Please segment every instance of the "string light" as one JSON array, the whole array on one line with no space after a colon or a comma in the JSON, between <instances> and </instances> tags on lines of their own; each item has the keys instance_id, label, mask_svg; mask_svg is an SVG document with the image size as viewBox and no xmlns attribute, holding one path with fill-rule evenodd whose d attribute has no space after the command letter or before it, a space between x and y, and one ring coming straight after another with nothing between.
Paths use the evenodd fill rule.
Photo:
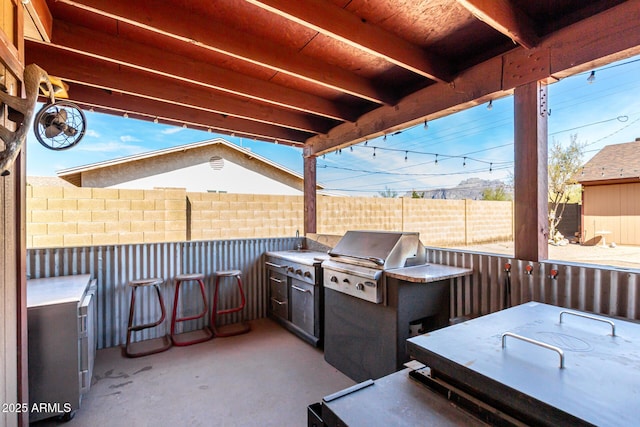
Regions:
<instances>
[{"instance_id":1,"label":"string light","mask_svg":"<svg viewBox=\"0 0 640 427\"><path fill-rule=\"evenodd\" d=\"M353 152L353 146L350 146L350 151Z\"/></svg>"},{"instance_id":2,"label":"string light","mask_svg":"<svg viewBox=\"0 0 640 427\"><path fill-rule=\"evenodd\" d=\"M490 100L487 106L487 110L492 110L493 106L492 104L492 100Z\"/></svg>"},{"instance_id":3,"label":"string light","mask_svg":"<svg viewBox=\"0 0 640 427\"><path fill-rule=\"evenodd\" d=\"M489 172L492 173L493 167L492 169L492 164L494 163L490 163L490 165Z\"/></svg>"},{"instance_id":4,"label":"string light","mask_svg":"<svg viewBox=\"0 0 640 427\"><path fill-rule=\"evenodd\" d=\"M365 146L369 145L368 144L368 140L365 140L364 145Z\"/></svg>"},{"instance_id":5,"label":"string light","mask_svg":"<svg viewBox=\"0 0 640 427\"><path fill-rule=\"evenodd\" d=\"M212 133L212 129L209 127L207 130L208 133Z\"/></svg>"},{"instance_id":6,"label":"string light","mask_svg":"<svg viewBox=\"0 0 640 427\"><path fill-rule=\"evenodd\" d=\"M183 128L187 128L187 124L186 123L182 125Z\"/></svg>"},{"instance_id":7,"label":"string light","mask_svg":"<svg viewBox=\"0 0 640 427\"><path fill-rule=\"evenodd\" d=\"M405 163L408 159L408 151L405 151L405 158L404 156Z\"/></svg>"},{"instance_id":8,"label":"string light","mask_svg":"<svg viewBox=\"0 0 640 427\"><path fill-rule=\"evenodd\" d=\"M587 77L587 81L590 85L591 84L595 81L595 70L592 70L588 78Z\"/></svg>"},{"instance_id":9,"label":"string light","mask_svg":"<svg viewBox=\"0 0 640 427\"><path fill-rule=\"evenodd\" d=\"M124 118L128 118L129 116L127 112L126 111L123 115Z\"/></svg>"},{"instance_id":10,"label":"string light","mask_svg":"<svg viewBox=\"0 0 640 427\"><path fill-rule=\"evenodd\" d=\"M425 120L424 123L424 128L426 131L429 127L427 120Z\"/></svg>"},{"instance_id":11,"label":"string light","mask_svg":"<svg viewBox=\"0 0 640 427\"><path fill-rule=\"evenodd\" d=\"M153 120L153 122L157 124L159 121L158 117L155 117Z\"/></svg>"},{"instance_id":12,"label":"string light","mask_svg":"<svg viewBox=\"0 0 640 427\"><path fill-rule=\"evenodd\" d=\"M463 159L463 166L466 166L468 160L489 165L495 163L499 165L512 164L512 161L498 162L491 162L489 161L468 156L476 152L467 153L466 155L449 155L431 152L427 152L412 150L392 148L390 147L376 146L372 145L366 147L367 148L371 148L375 151L379 150L393 152L403 153L407 161L408 159L408 153L423 155L430 155L435 156L434 164L439 164L442 159ZM495 147L490 148L492 149L497 148L502 148L513 144L506 144ZM356 146L356 148L365 148L365 146ZM477 151L478 152L488 151L486 149ZM350 147L351 150L354 147Z\"/></svg>"},{"instance_id":13,"label":"string light","mask_svg":"<svg viewBox=\"0 0 640 427\"><path fill-rule=\"evenodd\" d=\"M388 135L384 134L383 139L383 141L386 141L387 140L387 136Z\"/></svg>"},{"instance_id":14,"label":"string light","mask_svg":"<svg viewBox=\"0 0 640 427\"><path fill-rule=\"evenodd\" d=\"M373 156L375 159L376 155L376 147L374 147L373 150Z\"/></svg>"}]
</instances>

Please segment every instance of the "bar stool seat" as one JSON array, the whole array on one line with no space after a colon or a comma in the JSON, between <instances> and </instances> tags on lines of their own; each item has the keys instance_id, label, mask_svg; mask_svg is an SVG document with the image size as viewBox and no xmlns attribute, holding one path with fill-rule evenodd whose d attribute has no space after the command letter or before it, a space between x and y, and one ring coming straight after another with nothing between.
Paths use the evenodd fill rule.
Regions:
<instances>
[{"instance_id":1,"label":"bar stool seat","mask_svg":"<svg viewBox=\"0 0 640 427\"><path fill-rule=\"evenodd\" d=\"M159 286L163 283L163 279L159 278L146 278L131 281L127 284L132 288L126 340L124 351L125 356L133 358L144 356L165 351L171 347L172 343L168 334L158 338L149 339L136 342L132 342L132 335L137 331L158 326L164 321L166 314L164 301ZM134 326L136 292L138 288L151 287L155 288L161 311L161 316L157 321Z\"/></svg>"},{"instance_id":2,"label":"bar stool seat","mask_svg":"<svg viewBox=\"0 0 640 427\"><path fill-rule=\"evenodd\" d=\"M200 273L192 273L190 274L181 274L176 276L175 281L175 290L173 308L173 313L171 325L171 339L176 346L186 346L206 341L213 338L213 332L206 326L198 330L180 333L176 333L176 323L204 318L208 311L208 305L203 281L204 275ZM180 293L180 288L183 283L194 281L199 284L203 305L203 309L199 314L183 317L177 317Z\"/></svg>"},{"instance_id":3,"label":"bar stool seat","mask_svg":"<svg viewBox=\"0 0 640 427\"><path fill-rule=\"evenodd\" d=\"M211 326L216 337L225 337L237 335L249 332L251 328L249 324L245 322L241 322L233 324L221 326L217 326L217 316L230 314L242 311L246 304L246 298L242 287L241 270L223 270L215 273L216 279L213 305L211 319ZM241 300L240 306L218 310L221 281L222 278L235 278Z\"/></svg>"}]
</instances>

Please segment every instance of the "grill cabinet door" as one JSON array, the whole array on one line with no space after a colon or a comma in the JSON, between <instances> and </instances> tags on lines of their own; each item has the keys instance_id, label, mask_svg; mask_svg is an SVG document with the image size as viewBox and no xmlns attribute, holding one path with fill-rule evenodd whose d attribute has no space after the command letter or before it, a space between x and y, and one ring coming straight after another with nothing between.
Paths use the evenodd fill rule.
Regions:
<instances>
[{"instance_id":1,"label":"grill cabinet door","mask_svg":"<svg viewBox=\"0 0 640 427\"><path fill-rule=\"evenodd\" d=\"M291 283L291 309L292 323L304 331L311 335L314 335L314 286L304 282L292 278Z\"/></svg>"}]
</instances>

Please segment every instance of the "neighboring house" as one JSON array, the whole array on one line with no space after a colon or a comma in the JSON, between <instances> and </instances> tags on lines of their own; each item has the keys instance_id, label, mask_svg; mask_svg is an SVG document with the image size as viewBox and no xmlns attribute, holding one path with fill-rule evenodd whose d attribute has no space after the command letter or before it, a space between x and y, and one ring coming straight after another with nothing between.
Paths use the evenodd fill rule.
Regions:
<instances>
[{"instance_id":1,"label":"neighboring house","mask_svg":"<svg viewBox=\"0 0 640 427\"><path fill-rule=\"evenodd\" d=\"M77 186L87 187L138 189L169 188L184 188L190 192L211 192L256 194L303 195L303 176L285 168L244 148L231 143L223 139L216 139L174 147L62 170L57 172L59 177Z\"/></svg>"},{"instance_id":2,"label":"neighboring house","mask_svg":"<svg viewBox=\"0 0 640 427\"><path fill-rule=\"evenodd\" d=\"M589 161L585 165L576 178L583 187L582 218L583 242L588 243L612 243L630 245L640 245L640 137L633 142L606 146Z\"/></svg>"}]
</instances>

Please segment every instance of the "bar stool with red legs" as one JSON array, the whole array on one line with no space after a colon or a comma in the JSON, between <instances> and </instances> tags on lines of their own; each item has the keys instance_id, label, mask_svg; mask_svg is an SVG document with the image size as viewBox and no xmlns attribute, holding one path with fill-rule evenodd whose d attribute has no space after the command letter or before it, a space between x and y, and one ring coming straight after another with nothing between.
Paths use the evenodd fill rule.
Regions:
<instances>
[{"instance_id":1,"label":"bar stool with red legs","mask_svg":"<svg viewBox=\"0 0 640 427\"><path fill-rule=\"evenodd\" d=\"M249 324L245 322L241 322L222 326L218 326L217 320L217 316L230 314L242 311L246 304L246 298L242 287L241 274L241 270L226 270L216 272L216 279L211 320L211 326L216 337L225 337L242 334L249 332L251 328ZM231 308L219 309L219 301L221 282L222 278L235 278L241 301L239 306Z\"/></svg>"},{"instance_id":2,"label":"bar stool with red legs","mask_svg":"<svg viewBox=\"0 0 640 427\"><path fill-rule=\"evenodd\" d=\"M203 280L205 275L198 273L192 274L182 274L175 277L175 289L173 309L173 315L171 325L171 338L175 346L186 346L206 341L214 337L211 330L205 326L201 329L188 332L176 333L176 323L204 318L208 311L208 305ZM203 309L199 314L185 317L178 317L178 309L180 294L180 286L186 282L197 282L199 286L202 299Z\"/></svg>"},{"instance_id":3,"label":"bar stool with red legs","mask_svg":"<svg viewBox=\"0 0 640 427\"><path fill-rule=\"evenodd\" d=\"M124 352L125 356L133 358L144 356L165 351L171 347L172 343L168 335L157 338L143 340L136 342L132 342L132 337L136 331L155 327L161 324L164 320L166 316L164 301L159 286L163 283L163 279L159 278L148 278L130 281L127 285L132 287L126 341ZM138 288L144 288L147 287L153 287L156 292L161 312L161 316L157 321L138 325L134 325L136 292Z\"/></svg>"}]
</instances>

